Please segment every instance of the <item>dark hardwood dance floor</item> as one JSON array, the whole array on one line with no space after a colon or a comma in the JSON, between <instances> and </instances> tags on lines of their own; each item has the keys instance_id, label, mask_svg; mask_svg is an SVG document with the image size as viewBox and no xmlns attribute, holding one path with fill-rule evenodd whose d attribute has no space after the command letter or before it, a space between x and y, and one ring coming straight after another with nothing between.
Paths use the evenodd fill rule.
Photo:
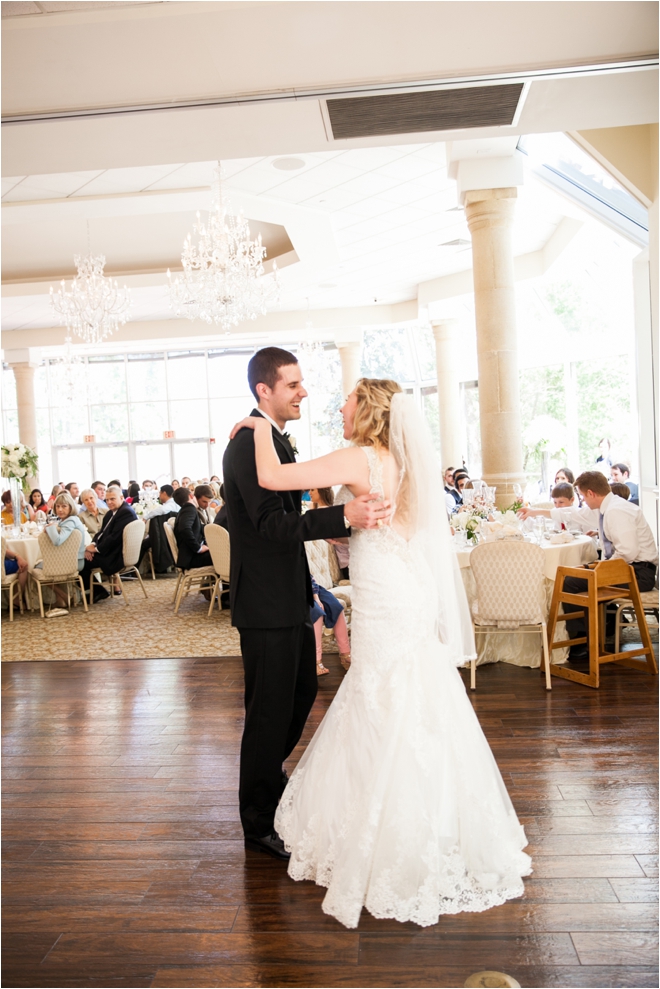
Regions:
<instances>
[{"instance_id":1,"label":"dark hardwood dance floor","mask_svg":"<svg viewBox=\"0 0 660 989\"><path fill-rule=\"evenodd\" d=\"M474 704L530 840L534 869L523 898L484 913L446 916L432 929L375 920L364 912L359 928L350 932L320 911L324 890L288 879L284 864L242 849L236 792L242 713L242 676L239 658L6 664L3 670L4 730L4 987L61 987L88 986L460 987L475 970L494 969L512 974L523 987L657 987L656 844L657 679L632 670L603 668L600 691L556 678L548 696L537 671L502 665L479 668ZM305 742L330 702L340 680L337 657L329 657L333 673L323 679Z\"/></svg>"}]
</instances>

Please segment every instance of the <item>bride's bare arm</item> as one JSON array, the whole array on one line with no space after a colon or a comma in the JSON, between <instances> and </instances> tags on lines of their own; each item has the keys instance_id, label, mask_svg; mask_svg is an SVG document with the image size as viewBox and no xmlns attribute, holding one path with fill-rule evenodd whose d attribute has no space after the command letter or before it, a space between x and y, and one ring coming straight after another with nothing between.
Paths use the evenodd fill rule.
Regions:
<instances>
[{"instance_id":1,"label":"bride's bare arm","mask_svg":"<svg viewBox=\"0 0 660 989\"><path fill-rule=\"evenodd\" d=\"M232 437L241 428L245 427L255 429L255 454L259 486L274 491L301 490L316 487L328 487L339 484L368 489L368 465L363 453L357 447L350 447L307 462L287 464L280 463L273 443L272 430L267 420L259 417L250 417L237 425L232 433Z\"/></svg>"}]
</instances>

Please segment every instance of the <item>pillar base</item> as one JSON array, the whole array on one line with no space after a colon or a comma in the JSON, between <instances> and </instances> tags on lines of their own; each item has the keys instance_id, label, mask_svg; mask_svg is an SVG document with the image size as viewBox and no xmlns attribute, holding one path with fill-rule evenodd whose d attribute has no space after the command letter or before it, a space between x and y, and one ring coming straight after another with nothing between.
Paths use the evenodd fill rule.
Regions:
<instances>
[{"instance_id":1,"label":"pillar base","mask_svg":"<svg viewBox=\"0 0 660 989\"><path fill-rule=\"evenodd\" d=\"M515 502L517 497L513 488L514 484L519 484L523 492L527 484L527 478L524 473L496 474L490 474L482 473L482 480L490 487L496 487L496 495L495 502L498 510L503 511L507 509Z\"/></svg>"}]
</instances>

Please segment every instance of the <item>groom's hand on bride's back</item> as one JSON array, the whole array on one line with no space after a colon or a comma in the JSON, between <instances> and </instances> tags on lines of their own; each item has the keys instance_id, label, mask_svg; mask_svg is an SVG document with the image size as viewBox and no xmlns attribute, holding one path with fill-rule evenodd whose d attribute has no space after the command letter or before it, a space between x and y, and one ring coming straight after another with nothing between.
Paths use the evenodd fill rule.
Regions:
<instances>
[{"instance_id":1,"label":"groom's hand on bride's back","mask_svg":"<svg viewBox=\"0 0 660 989\"><path fill-rule=\"evenodd\" d=\"M372 495L368 494L356 497L344 505L344 515L352 527L366 529L373 528L388 522L391 512L391 505L389 501L374 501Z\"/></svg>"}]
</instances>

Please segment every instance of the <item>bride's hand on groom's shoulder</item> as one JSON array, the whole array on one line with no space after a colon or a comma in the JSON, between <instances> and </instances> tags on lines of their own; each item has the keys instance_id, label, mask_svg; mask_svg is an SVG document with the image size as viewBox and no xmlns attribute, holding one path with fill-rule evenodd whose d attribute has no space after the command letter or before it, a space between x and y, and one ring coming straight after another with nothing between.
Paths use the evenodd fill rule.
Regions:
<instances>
[{"instance_id":1,"label":"bride's hand on groom's shoulder","mask_svg":"<svg viewBox=\"0 0 660 989\"><path fill-rule=\"evenodd\" d=\"M353 528L359 528L370 529L387 523L391 514L391 503L387 501L376 501L371 494L358 496L344 505L344 513L345 517Z\"/></svg>"},{"instance_id":2,"label":"bride's hand on groom's shoulder","mask_svg":"<svg viewBox=\"0 0 660 989\"><path fill-rule=\"evenodd\" d=\"M235 437L240 430L244 428L249 428L255 431L258 423L264 423L268 426L267 420L260 417L247 417L235 424L230 433L229 438L231 441Z\"/></svg>"}]
</instances>

